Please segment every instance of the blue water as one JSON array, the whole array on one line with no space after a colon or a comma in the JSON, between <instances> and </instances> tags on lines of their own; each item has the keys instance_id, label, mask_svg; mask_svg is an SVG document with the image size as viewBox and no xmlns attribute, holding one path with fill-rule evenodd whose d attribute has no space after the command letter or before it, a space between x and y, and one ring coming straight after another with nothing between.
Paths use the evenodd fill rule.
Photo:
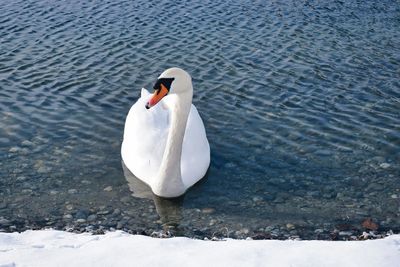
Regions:
<instances>
[{"instance_id":1,"label":"blue water","mask_svg":"<svg viewBox=\"0 0 400 267\"><path fill-rule=\"evenodd\" d=\"M167 1L0 1L0 229L5 232L47 227L85 231L114 228L149 234L164 228L179 228L178 234L201 237L214 235L240 237L259 235L276 238L294 237L327 239L341 231L349 231L356 235L363 231L362 221L369 217L379 225L379 231L400 231L400 3L391 1L259 1L252 3L240 1L188 1L175 3ZM150 88L160 73L171 65L181 67L193 75L194 102L203 118L211 148L211 165L207 178L165 213L163 201L132 196L121 163L120 151L125 117L143 87Z\"/></svg>"}]
</instances>

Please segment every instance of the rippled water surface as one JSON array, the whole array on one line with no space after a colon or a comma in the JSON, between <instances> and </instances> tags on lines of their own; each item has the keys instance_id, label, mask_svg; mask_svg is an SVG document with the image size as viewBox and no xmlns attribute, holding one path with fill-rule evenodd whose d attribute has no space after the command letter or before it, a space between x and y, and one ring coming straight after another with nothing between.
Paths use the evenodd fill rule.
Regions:
<instances>
[{"instance_id":1,"label":"rippled water surface","mask_svg":"<svg viewBox=\"0 0 400 267\"><path fill-rule=\"evenodd\" d=\"M244 1L190 1L175 3L163 1L0 1L0 230L5 231L20 231L25 229L49 227L82 231L117 229L148 234L163 230L173 234L200 237L218 236L268 238L344 238L361 233L366 228L377 228L383 232L400 230L400 3L395 1L276 1L257 1L251 4ZM194 102L203 118L211 147L211 165L207 178L188 192L183 199L172 201L134 195L136 185L122 166L120 152L125 116L139 95L141 86L150 88L161 71L172 66L180 66L192 74L194 86Z\"/></svg>"}]
</instances>

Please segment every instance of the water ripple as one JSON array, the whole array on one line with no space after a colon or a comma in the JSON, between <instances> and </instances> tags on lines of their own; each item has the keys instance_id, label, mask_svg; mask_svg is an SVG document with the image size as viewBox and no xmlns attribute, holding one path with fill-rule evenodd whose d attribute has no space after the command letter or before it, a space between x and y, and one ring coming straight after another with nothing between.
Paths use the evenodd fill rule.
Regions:
<instances>
[{"instance_id":1,"label":"water ripple","mask_svg":"<svg viewBox=\"0 0 400 267\"><path fill-rule=\"evenodd\" d=\"M387 0L369 4L358 1L315 1L255 2L251 4L232 0L222 3L212 1L171 3L167 1L60 2L56 1L5 1L0 7L0 151L0 177L0 189L9 188L21 189L25 184L13 182L22 175L37 180L37 194L42 195L54 187L55 180L66 184L56 190L66 189L75 178L106 186L112 179L123 189L119 150L126 113L139 95L141 86L150 88L159 73L169 66L180 66L192 73L195 92L194 101L204 119L212 150L212 164L208 180L199 191L194 190L188 197L189 208L204 205L223 206L218 197L245 207L255 226L270 219L272 210L285 210L276 221L299 220L306 216L312 223L341 220L342 216L335 210L351 214L356 222L361 217L341 205L337 198L321 196L359 195L345 199L350 204L359 205L358 213L390 220L393 228L400 227L399 215L393 215L393 201L380 197L398 194L400 145L400 85L399 81L400 57L400 5ZM236 216L240 209L228 205L221 216L244 227L255 228ZM250 200L256 194L271 200L262 210ZM94 201L98 188L94 186L87 191L89 201L80 196L83 203ZM369 184L386 188L384 192L371 194ZM326 192L315 198L307 196L306 192ZM206 205L204 195L213 196ZM317 215L323 207L327 214ZM217 188L230 188L228 193ZM130 207L136 211L143 206ZM361 177L364 183L354 182ZM349 178L355 185L348 186Z\"/></svg>"}]
</instances>

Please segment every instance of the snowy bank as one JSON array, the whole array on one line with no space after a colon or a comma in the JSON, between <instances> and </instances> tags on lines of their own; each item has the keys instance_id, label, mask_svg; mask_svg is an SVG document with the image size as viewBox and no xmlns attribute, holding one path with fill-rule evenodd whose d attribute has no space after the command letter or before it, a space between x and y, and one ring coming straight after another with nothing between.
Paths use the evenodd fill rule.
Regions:
<instances>
[{"instance_id":1,"label":"snowy bank","mask_svg":"<svg viewBox=\"0 0 400 267\"><path fill-rule=\"evenodd\" d=\"M0 267L25 266L272 266L276 267L283 266L360 266L393 267L400 266L400 235L395 235L379 240L355 241L289 241L267 240L254 241L250 240L205 241L179 237L167 239L159 239L137 235L130 235L120 231L110 232L104 235L76 234L52 230L44 230L40 231L28 231L21 233L0 233Z\"/></svg>"}]
</instances>

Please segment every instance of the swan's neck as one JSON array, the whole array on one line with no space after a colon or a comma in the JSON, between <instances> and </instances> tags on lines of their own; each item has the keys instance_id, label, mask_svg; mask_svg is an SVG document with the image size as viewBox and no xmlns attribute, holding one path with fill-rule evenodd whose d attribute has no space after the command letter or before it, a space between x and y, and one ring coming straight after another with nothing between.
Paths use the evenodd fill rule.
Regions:
<instances>
[{"instance_id":1,"label":"swan's neck","mask_svg":"<svg viewBox=\"0 0 400 267\"><path fill-rule=\"evenodd\" d=\"M175 197L185 193L186 188L182 180L181 171L181 161L183 140L185 133L187 121L191 107L192 97L192 90L189 90L181 94L170 95L169 98L168 105L170 109L171 118L170 123L170 127L165 149L160 167L153 190L156 195L167 197Z\"/></svg>"}]
</instances>

